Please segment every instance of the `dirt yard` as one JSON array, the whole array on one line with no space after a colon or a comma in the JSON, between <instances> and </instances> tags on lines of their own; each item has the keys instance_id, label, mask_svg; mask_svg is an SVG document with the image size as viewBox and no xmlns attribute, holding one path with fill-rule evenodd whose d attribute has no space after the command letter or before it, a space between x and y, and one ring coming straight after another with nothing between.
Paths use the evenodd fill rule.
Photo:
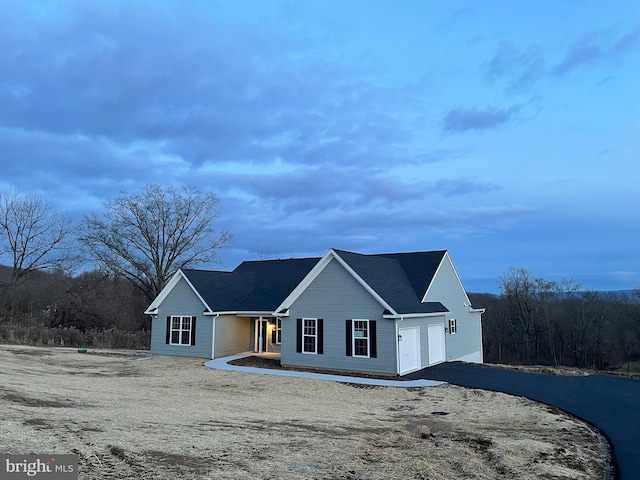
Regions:
<instances>
[{"instance_id":1,"label":"dirt yard","mask_svg":"<svg viewBox=\"0 0 640 480\"><path fill-rule=\"evenodd\" d=\"M0 346L0 452L8 454L76 453L79 457L81 479L291 479L296 478L321 479L602 479L606 468L606 449L600 437L581 423L552 408L508 395L443 385L429 388L358 387L349 384L213 370L202 366L203 360L179 358L152 358L78 353L73 349Z\"/></svg>"}]
</instances>

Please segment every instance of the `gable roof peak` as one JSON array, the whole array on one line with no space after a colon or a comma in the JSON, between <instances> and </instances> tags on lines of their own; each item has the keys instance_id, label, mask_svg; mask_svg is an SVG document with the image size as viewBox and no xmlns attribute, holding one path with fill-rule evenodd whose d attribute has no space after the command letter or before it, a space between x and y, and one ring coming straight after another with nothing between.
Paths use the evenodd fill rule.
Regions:
<instances>
[{"instance_id":1,"label":"gable roof peak","mask_svg":"<svg viewBox=\"0 0 640 480\"><path fill-rule=\"evenodd\" d=\"M410 256L421 255L436 255L443 256L449 251L445 249L439 250L418 251L398 252L367 253L362 253L349 251L336 248L331 248L331 250L339 254L339 253L343 252L349 254L368 257L383 257L387 258L392 257Z\"/></svg>"},{"instance_id":2,"label":"gable roof peak","mask_svg":"<svg viewBox=\"0 0 640 480\"><path fill-rule=\"evenodd\" d=\"M442 304L423 303L421 301L433 279L438 268L445 254L445 251L433 252L422 252L410 254L361 254L340 250L332 250L341 261L346 263L352 271L386 303L398 313L432 313L443 309Z\"/></svg>"}]
</instances>

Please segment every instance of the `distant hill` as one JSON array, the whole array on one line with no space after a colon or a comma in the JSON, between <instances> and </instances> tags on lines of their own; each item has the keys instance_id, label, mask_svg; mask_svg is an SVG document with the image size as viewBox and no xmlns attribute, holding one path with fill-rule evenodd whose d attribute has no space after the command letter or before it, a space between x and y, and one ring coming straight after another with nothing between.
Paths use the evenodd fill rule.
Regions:
<instances>
[{"instance_id":1,"label":"distant hill","mask_svg":"<svg viewBox=\"0 0 640 480\"><path fill-rule=\"evenodd\" d=\"M4 265L0 265L0 286L6 285L10 285L13 267L8 266ZM37 280L44 281L48 279L52 274L46 271L33 271L30 276L31 280Z\"/></svg>"},{"instance_id":2,"label":"distant hill","mask_svg":"<svg viewBox=\"0 0 640 480\"><path fill-rule=\"evenodd\" d=\"M0 285L4 285L9 283L11 278L12 267L1 265L0 266Z\"/></svg>"},{"instance_id":3,"label":"distant hill","mask_svg":"<svg viewBox=\"0 0 640 480\"><path fill-rule=\"evenodd\" d=\"M619 297L626 298L633 301L640 302L640 297L637 296L632 289L628 289L630 290L620 290L608 291L598 292L604 294L605 294L609 293Z\"/></svg>"},{"instance_id":4,"label":"distant hill","mask_svg":"<svg viewBox=\"0 0 640 480\"><path fill-rule=\"evenodd\" d=\"M635 303L640 303L640 298L633 289L629 289L625 290L606 290L596 291L599 295L606 296L612 296L618 298L625 299ZM472 292L468 292L469 297L473 304L478 304L482 305L482 299L498 299L500 295L492 293ZM580 292L586 292L591 290L584 290Z\"/></svg>"}]
</instances>

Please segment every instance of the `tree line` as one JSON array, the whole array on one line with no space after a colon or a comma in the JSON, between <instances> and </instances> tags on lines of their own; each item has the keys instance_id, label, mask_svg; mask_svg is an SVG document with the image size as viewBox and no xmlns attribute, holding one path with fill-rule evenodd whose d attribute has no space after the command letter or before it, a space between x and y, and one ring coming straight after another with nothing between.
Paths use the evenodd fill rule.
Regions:
<instances>
[{"instance_id":1,"label":"tree line","mask_svg":"<svg viewBox=\"0 0 640 480\"><path fill-rule=\"evenodd\" d=\"M573 280L554 282L537 277L524 268L513 267L506 271L500 279L500 295L472 294L472 301L487 309L483 317L483 334L485 361L496 363L559 365L605 369L640 359L640 288L624 293L585 291Z\"/></svg>"},{"instance_id":2,"label":"tree line","mask_svg":"<svg viewBox=\"0 0 640 480\"><path fill-rule=\"evenodd\" d=\"M50 202L35 194L25 194L11 188L0 192L0 340L14 340L35 343L34 336L44 343L58 342L47 329L58 329L61 344L63 336L81 337L88 332L127 332L148 331L149 325L143 314L145 308L162 289L177 270L219 262L218 250L229 244L231 233L215 229L215 222L218 217L218 198L213 194L190 187L176 188L147 185L138 193L123 192L115 199L105 202L101 211L91 213L78 222L73 222L69 216L56 210Z\"/></svg>"}]
</instances>

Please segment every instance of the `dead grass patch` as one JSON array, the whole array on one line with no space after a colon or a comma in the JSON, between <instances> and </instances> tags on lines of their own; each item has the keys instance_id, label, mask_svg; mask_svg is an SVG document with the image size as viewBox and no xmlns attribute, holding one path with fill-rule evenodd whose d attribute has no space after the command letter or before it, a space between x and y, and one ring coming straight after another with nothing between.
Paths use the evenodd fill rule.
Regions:
<instances>
[{"instance_id":1,"label":"dead grass patch","mask_svg":"<svg viewBox=\"0 0 640 480\"><path fill-rule=\"evenodd\" d=\"M609 376L620 376L640 379L640 373L632 372L626 373L623 368L616 370L599 370L591 368L583 368L563 366L529 365L490 364L487 364L487 366L531 373L537 373L553 375L572 376L606 375Z\"/></svg>"}]
</instances>

